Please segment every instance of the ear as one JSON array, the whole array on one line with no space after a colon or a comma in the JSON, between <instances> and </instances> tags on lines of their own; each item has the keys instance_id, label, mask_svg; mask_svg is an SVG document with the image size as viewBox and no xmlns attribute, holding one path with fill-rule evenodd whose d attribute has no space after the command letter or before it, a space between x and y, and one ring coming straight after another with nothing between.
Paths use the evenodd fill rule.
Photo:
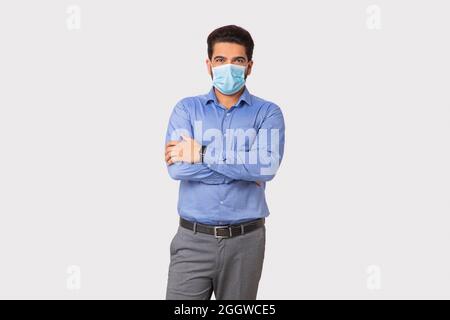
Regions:
<instances>
[{"instance_id":1,"label":"ear","mask_svg":"<svg viewBox=\"0 0 450 320\"><path fill-rule=\"evenodd\" d=\"M253 65L253 60L249 62L247 68L247 76L251 74L252 69Z\"/></svg>"},{"instance_id":2,"label":"ear","mask_svg":"<svg viewBox=\"0 0 450 320\"><path fill-rule=\"evenodd\" d=\"M207 69L209 75L212 76L211 65L211 61L208 59L205 60Z\"/></svg>"}]
</instances>

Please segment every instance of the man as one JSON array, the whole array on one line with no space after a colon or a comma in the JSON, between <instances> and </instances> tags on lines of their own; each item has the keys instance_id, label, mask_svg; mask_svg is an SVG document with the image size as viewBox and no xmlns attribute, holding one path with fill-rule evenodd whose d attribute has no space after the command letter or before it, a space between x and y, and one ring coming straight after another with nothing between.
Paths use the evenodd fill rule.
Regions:
<instances>
[{"instance_id":1,"label":"man","mask_svg":"<svg viewBox=\"0 0 450 320\"><path fill-rule=\"evenodd\" d=\"M252 69L253 63L252 57L254 45L251 35L241 27L231 25L216 29L208 37L208 58L206 62L213 86L208 94L184 98L176 104L170 118L166 138L165 158L170 176L180 182L178 209L181 224L170 246L171 259L169 269L166 299L210 299L213 291L217 299L256 299L258 286L262 271L265 248L265 218L270 214L265 199L265 183L274 177L282 158L284 149L284 120L280 107L251 94L246 87L245 82Z\"/></svg>"}]
</instances>

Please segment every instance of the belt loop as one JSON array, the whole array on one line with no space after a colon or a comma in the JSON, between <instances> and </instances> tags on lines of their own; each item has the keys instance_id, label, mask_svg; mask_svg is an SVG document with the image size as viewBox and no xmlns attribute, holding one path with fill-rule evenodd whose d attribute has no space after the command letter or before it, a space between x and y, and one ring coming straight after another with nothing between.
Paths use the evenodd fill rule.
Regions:
<instances>
[{"instance_id":1,"label":"belt loop","mask_svg":"<svg viewBox=\"0 0 450 320\"><path fill-rule=\"evenodd\" d=\"M244 233L244 226L245 225L241 224L241 235L245 234Z\"/></svg>"},{"instance_id":2,"label":"belt loop","mask_svg":"<svg viewBox=\"0 0 450 320\"><path fill-rule=\"evenodd\" d=\"M197 232L197 222L194 222L194 224L193 231L195 235Z\"/></svg>"}]
</instances>

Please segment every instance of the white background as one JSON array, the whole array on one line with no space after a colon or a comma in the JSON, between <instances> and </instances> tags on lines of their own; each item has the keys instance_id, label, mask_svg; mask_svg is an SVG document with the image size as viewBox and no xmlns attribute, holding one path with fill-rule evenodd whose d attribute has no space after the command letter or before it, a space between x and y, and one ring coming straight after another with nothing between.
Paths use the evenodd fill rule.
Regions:
<instances>
[{"instance_id":1,"label":"white background","mask_svg":"<svg viewBox=\"0 0 450 320\"><path fill-rule=\"evenodd\" d=\"M204 0L178 1L1 1L0 5L0 298L117 298L164 299L169 259L169 243L176 230L178 220L176 210L178 183L168 178L163 157L165 129L172 108L181 97L206 93L211 84L205 68L207 34L217 27L228 24L239 24L250 31L255 39L254 68L247 85L251 93L277 103L283 110L287 127L285 157L276 178L267 185L267 200L272 213L267 222L267 243L265 264L258 297L264 299L339 298L450 298L449 218L450 170L450 46L450 6L448 1L331 1L208 1ZM368 28L368 6L376 4L381 11L381 30ZM80 30L68 27L70 4L81 8ZM71 286L70 266L76 266L79 286Z\"/></svg>"}]
</instances>

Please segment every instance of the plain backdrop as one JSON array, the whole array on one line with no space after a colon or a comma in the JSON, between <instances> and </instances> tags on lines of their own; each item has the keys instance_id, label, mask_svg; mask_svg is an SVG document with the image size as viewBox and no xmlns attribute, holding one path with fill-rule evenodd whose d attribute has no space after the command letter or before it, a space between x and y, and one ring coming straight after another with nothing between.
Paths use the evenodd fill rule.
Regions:
<instances>
[{"instance_id":1,"label":"plain backdrop","mask_svg":"<svg viewBox=\"0 0 450 320\"><path fill-rule=\"evenodd\" d=\"M0 298L117 298L164 299L169 259L169 243L176 231L178 183L168 176L163 158L164 137L170 112L179 98L206 93L212 85L205 66L207 35L217 27L233 23L248 29L255 39L254 68L247 85L251 93L278 104L283 110L287 128L285 157L276 178L266 185L267 200L272 213L267 220L266 258L258 297L264 299L341 298L450 298L449 218L450 210L450 61L450 5L448 1L364 0L193 1L7 0L0 2ZM380 15L379 28L372 29L368 20L374 12ZM73 13L80 13L79 28L73 28Z\"/></svg>"}]
</instances>

